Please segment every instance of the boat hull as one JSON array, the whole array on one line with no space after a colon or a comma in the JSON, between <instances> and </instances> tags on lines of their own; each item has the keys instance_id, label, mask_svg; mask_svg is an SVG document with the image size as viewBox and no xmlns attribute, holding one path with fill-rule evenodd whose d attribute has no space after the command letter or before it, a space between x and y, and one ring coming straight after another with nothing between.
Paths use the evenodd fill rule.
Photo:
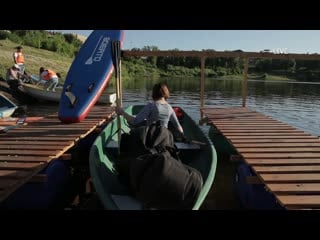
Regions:
<instances>
[{"instance_id":1,"label":"boat hull","mask_svg":"<svg viewBox=\"0 0 320 240\"><path fill-rule=\"evenodd\" d=\"M23 83L21 83L23 90L26 94L28 94L33 97L41 101L46 101L59 102L60 100L62 89L57 87L55 92L45 90L42 86L38 86L33 84Z\"/></svg>"},{"instance_id":2,"label":"boat hull","mask_svg":"<svg viewBox=\"0 0 320 240\"><path fill-rule=\"evenodd\" d=\"M117 157L117 148L109 149L105 146L112 142L117 142L117 130L118 128L116 119L113 119L104 129L101 134L97 137L90 150L89 163L90 161L90 171L93 183L100 199L106 209L115 210L141 209L141 205L130 193L129 187L122 181L117 172L114 164ZM184 129L185 135L190 139L207 144L197 149L180 149L180 159L186 164L196 169L201 173L203 180L203 187L192 209L195 210L199 209L206 197L212 185L215 175L217 163L217 157L215 149L211 142L193 120L188 115L184 113L184 117L181 123ZM125 110L130 114L136 114L144 106L131 106ZM129 132L129 128L121 116L121 129L125 132ZM126 200L126 206L120 204L120 200Z\"/></svg>"},{"instance_id":3,"label":"boat hull","mask_svg":"<svg viewBox=\"0 0 320 240\"><path fill-rule=\"evenodd\" d=\"M4 95L0 94L0 119L7 118L11 116L18 107L11 101L6 97Z\"/></svg>"},{"instance_id":4,"label":"boat hull","mask_svg":"<svg viewBox=\"0 0 320 240\"><path fill-rule=\"evenodd\" d=\"M62 88L63 87L57 87L55 92L49 91L47 91L40 86L37 86L33 84L25 83L21 83L23 92L39 100L40 101L48 101L55 102L59 103L61 98ZM116 94L114 93L103 93L99 99L98 102L100 104L114 104L116 100Z\"/></svg>"}]
</instances>

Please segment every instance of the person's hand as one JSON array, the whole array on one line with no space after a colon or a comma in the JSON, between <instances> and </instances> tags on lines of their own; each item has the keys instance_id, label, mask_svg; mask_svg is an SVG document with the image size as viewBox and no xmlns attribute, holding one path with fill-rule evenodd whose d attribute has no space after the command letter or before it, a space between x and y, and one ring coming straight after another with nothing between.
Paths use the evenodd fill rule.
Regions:
<instances>
[{"instance_id":1,"label":"person's hand","mask_svg":"<svg viewBox=\"0 0 320 240\"><path fill-rule=\"evenodd\" d=\"M188 141L184 134L185 133L178 132L176 138L177 141L180 142L187 142Z\"/></svg>"}]
</instances>

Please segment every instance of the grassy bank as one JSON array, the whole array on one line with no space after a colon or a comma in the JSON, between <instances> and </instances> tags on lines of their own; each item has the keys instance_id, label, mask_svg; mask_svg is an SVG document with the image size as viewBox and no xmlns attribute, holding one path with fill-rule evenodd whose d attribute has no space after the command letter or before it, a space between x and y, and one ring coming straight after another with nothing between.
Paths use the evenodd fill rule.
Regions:
<instances>
[{"instance_id":1,"label":"grassy bank","mask_svg":"<svg viewBox=\"0 0 320 240\"><path fill-rule=\"evenodd\" d=\"M39 74L39 68L42 67L48 68L60 73L63 79L65 78L68 71L73 60L73 58L66 57L54 52L49 51L26 46L23 46L23 51L25 58L25 63L26 71L31 74ZM14 43L9 40L0 40L0 75L5 79L6 69L10 68L13 64L13 55L14 49L18 44Z\"/></svg>"}]
</instances>

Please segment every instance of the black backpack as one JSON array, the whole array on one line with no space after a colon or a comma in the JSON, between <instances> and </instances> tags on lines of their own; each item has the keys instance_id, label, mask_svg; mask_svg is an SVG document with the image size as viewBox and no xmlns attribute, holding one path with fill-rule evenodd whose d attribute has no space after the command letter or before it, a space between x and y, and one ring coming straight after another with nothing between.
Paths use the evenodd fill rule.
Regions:
<instances>
[{"instance_id":1,"label":"black backpack","mask_svg":"<svg viewBox=\"0 0 320 240\"><path fill-rule=\"evenodd\" d=\"M134 195L147 206L162 209L191 209L197 199L202 188L203 182L200 172L182 163L179 158L178 151L174 144L174 139L171 131L161 125L159 121L149 126L143 126L132 129L129 134L122 134L121 139L120 148L121 152L116 164L122 180L129 184Z\"/></svg>"},{"instance_id":2,"label":"black backpack","mask_svg":"<svg viewBox=\"0 0 320 240\"><path fill-rule=\"evenodd\" d=\"M161 152L162 151L167 150L174 156L172 157L178 158L178 151L174 144L173 134L165 127L161 126L160 121L154 123L149 126L142 126L134 128L128 133L124 133L121 135L120 148L120 155L116 163L119 173L123 174L127 176L129 175L131 160L145 154Z\"/></svg>"},{"instance_id":3,"label":"black backpack","mask_svg":"<svg viewBox=\"0 0 320 240\"><path fill-rule=\"evenodd\" d=\"M192 209L201 191L203 183L202 177L199 171L184 164L179 160L175 159L167 150L159 153L142 155L132 160L130 170L130 183L133 191L138 199L149 207L160 209Z\"/></svg>"}]
</instances>

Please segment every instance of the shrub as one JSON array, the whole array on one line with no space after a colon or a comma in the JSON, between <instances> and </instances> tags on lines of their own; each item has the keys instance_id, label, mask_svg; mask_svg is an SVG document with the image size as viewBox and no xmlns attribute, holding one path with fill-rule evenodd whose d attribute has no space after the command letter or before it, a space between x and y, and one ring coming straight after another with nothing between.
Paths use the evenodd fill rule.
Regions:
<instances>
[{"instance_id":1,"label":"shrub","mask_svg":"<svg viewBox=\"0 0 320 240\"><path fill-rule=\"evenodd\" d=\"M0 40L4 40L8 38L10 34L8 31L4 30L0 30Z\"/></svg>"}]
</instances>

